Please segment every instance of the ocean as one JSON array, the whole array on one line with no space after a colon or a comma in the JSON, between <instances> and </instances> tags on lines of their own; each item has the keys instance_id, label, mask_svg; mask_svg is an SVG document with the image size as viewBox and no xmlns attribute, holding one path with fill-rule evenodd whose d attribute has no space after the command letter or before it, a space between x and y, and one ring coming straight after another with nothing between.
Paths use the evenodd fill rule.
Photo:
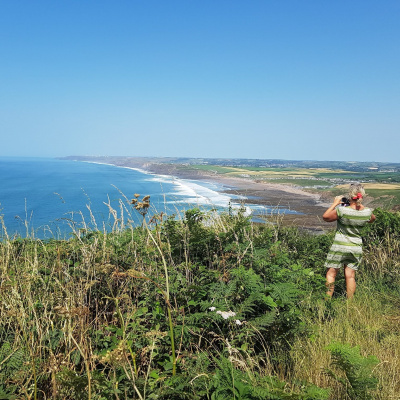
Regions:
<instances>
[{"instance_id":1,"label":"ocean","mask_svg":"<svg viewBox=\"0 0 400 400\"><path fill-rule=\"evenodd\" d=\"M128 223L140 226L142 218L129 203L135 194L140 194L139 200L146 195L150 195L151 206L148 216L163 212L169 215L181 216L186 209L197 207L207 210L213 208L226 211L231 203L234 209L240 207L240 197L221 192L230 188L218 184L174 178L170 176L156 175L135 169L102 164L45 158L13 158L1 157L0 162L0 196L1 236L17 237L33 237L41 239L66 239L79 229L104 230L111 230L116 223L120 225ZM250 206L247 211L270 212L273 210L260 206Z\"/></svg>"}]
</instances>

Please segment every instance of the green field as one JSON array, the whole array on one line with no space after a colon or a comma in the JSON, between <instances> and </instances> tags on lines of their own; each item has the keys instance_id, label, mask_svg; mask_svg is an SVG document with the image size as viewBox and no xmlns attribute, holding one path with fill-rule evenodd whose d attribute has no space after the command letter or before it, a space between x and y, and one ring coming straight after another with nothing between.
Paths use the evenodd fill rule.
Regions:
<instances>
[{"instance_id":1,"label":"green field","mask_svg":"<svg viewBox=\"0 0 400 400\"><path fill-rule=\"evenodd\" d=\"M273 183L287 184L302 187L328 186L332 186L332 183L330 181L321 179L313 179L301 178L293 179L282 177L277 177L273 178L266 178L262 179L266 182Z\"/></svg>"},{"instance_id":2,"label":"green field","mask_svg":"<svg viewBox=\"0 0 400 400\"><path fill-rule=\"evenodd\" d=\"M215 165L190 165L189 169L194 169L212 172L220 174L233 173L237 172L237 168L226 167Z\"/></svg>"},{"instance_id":3,"label":"green field","mask_svg":"<svg viewBox=\"0 0 400 400\"><path fill-rule=\"evenodd\" d=\"M386 172L366 171L358 172L350 170L322 168L273 168L251 167L230 167L215 165L190 165L187 168L213 172L216 174L239 177L245 176L251 179L274 183L287 184L305 188L305 190L310 190L320 192L326 192L332 195L345 193L347 191L342 186L347 186L350 181L357 181L366 184L367 188L367 194L376 200L371 204L387 208L400 204L400 191L398 185L400 181L400 173L396 172ZM376 189L370 185L385 183L382 187L378 185Z\"/></svg>"},{"instance_id":4,"label":"green field","mask_svg":"<svg viewBox=\"0 0 400 400\"><path fill-rule=\"evenodd\" d=\"M384 190L369 189L366 193L373 198L374 198L373 205L379 207L390 209L395 206L400 204L400 189L392 190L388 189Z\"/></svg>"}]
</instances>

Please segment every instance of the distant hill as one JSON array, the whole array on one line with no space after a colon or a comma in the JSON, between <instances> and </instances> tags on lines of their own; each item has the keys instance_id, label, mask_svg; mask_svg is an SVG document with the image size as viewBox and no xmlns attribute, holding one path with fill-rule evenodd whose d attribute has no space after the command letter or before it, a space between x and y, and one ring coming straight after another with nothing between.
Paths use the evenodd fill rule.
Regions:
<instances>
[{"instance_id":1,"label":"distant hill","mask_svg":"<svg viewBox=\"0 0 400 400\"><path fill-rule=\"evenodd\" d=\"M73 160L101 162L119 165L123 165L125 163L141 165L150 164L163 164L210 165L237 167L277 168L322 168L337 169L358 172L400 172L400 163L367 162L351 161L326 161L304 160L263 159L212 158L167 157L142 157L120 156L69 156L60 158Z\"/></svg>"}]
</instances>

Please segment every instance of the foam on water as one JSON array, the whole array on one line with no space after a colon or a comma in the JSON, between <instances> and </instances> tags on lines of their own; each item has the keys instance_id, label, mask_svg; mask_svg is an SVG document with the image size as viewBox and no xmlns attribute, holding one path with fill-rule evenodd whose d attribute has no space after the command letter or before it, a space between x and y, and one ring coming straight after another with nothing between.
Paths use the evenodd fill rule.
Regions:
<instances>
[{"instance_id":1,"label":"foam on water","mask_svg":"<svg viewBox=\"0 0 400 400\"><path fill-rule=\"evenodd\" d=\"M169 193L176 198L175 202L180 203L193 203L199 205L207 205L224 207L228 206L230 200L230 196L219 192L206 186L189 180L175 178L169 181L174 185L174 193Z\"/></svg>"},{"instance_id":2,"label":"foam on water","mask_svg":"<svg viewBox=\"0 0 400 400\"><path fill-rule=\"evenodd\" d=\"M225 189L223 186L208 182L201 182L174 177L169 175L155 174L136 167L118 166L113 164L90 161L84 161L93 164L107 165L119 168L123 168L136 171L149 177L142 180L144 181L155 182L159 182L162 189L162 184L168 184L173 186L173 190L164 193L167 203L186 204L191 205L221 207L221 208L228 207L230 203L233 207L241 205L236 200L246 199L245 197L233 195L233 196L220 192Z\"/></svg>"},{"instance_id":3,"label":"foam on water","mask_svg":"<svg viewBox=\"0 0 400 400\"><path fill-rule=\"evenodd\" d=\"M244 196L236 195L231 195L224 192L229 189L223 185L205 181L197 181L175 177L168 175L154 174L147 171L136 168L124 167L138 171L149 176L148 181L171 184L175 187L172 191L165 193L167 203L181 204L185 204L189 206L206 206L215 207L221 209L225 209L230 206L233 209L239 209L248 198ZM286 209L281 206L252 204L250 205L245 205L245 215L250 215L256 212L261 215L273 214L280 213L297 214L298 212Z\"/></svg>"},{"instance_id":4,"label":"foam on water","mask_svg":"<svg viewBox=\"0 0 400 400\"><path fill-rule=\"evenodd\" d=\"M170 215L178 215L190 208L199 207L206 210L215 209L220 211L242 207L247 198L235 195L229 192L229 187L216 183L185 179L164 175L153 174L138 168L119 166L106 163L88 162L91 166L83 162L48 159L0 159L0 185L2 189L0 196L0 215L10 232L23 232L25 228L24 221L28 221L31 226L38 229L48 226L64 232L68 229L68 221L79 218L81 211L88 218L87 206L89 206L100 226L114 222L107 205L107 201L115 209L120 209L122 200L127 211L131 210L132 217L139 224L141 216L132 209L129 204L134 193L151 196L151 212L156 213L163 211ZM251 214L296 213L273 205L246 205L246 215Z\"/></svg>"}]
</instances>

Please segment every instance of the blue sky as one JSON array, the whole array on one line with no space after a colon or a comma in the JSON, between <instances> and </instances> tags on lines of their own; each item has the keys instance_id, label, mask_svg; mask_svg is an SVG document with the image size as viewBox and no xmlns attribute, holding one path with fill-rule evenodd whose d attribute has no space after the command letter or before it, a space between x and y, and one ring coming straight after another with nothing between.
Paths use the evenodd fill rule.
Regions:
<instances>
[{"instance_id":1,"label":"blue sky","mask_svg":"<svg viewBox=\"0 0 400 400\"><path fill-rule=\"evenodd\" d=\"M93 155L166 156L381 161L399 162L400 134L400 1L336 0L250 0L145 0L84 1L72 0L0 0L0 156L38 156Z\"/></svg>"}]
</instances>

